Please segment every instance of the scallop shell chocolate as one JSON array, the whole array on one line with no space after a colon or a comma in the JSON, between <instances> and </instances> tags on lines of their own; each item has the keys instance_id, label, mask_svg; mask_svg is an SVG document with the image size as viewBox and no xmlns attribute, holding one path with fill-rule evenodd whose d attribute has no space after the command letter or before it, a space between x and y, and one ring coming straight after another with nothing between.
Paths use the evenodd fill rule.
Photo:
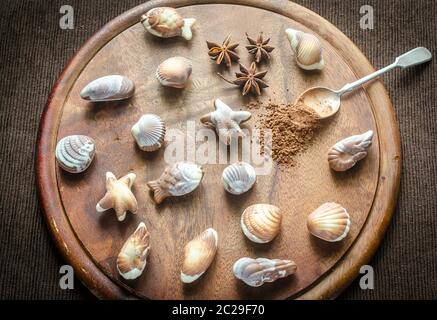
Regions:
<instances>
[{"instance_id":1,"label":"scallop shell chocolate","mask_svg":"<svg viewBox=\"0 0 437 320\"><path fill-rule=\"evenodd\" d=\"M145 269L150 248L150 234L145 224L141 222L135 231L127 240L124 244L117 258L116 264L119 274L124 278L130 280L138 278L142 274L144 269Z\"/></svg>"},{"instance_id":2,"label":"scallop shell chocolate","mask_svg":"<svg viewBox=\"0 0 437 320\"><path fill-rule=\"evenodd\" d=\"M295 54L296 61L299 67L306 70L323 69L325 64L322 54L323 48L321 43L319 39L314 35L297 30L289 28L284 32L286 32L288 39Z\"/></svg>"},{"instance_id":3,"label":"scallop shell chocolate","mask_svg":"<svg viewBox=\"0 0 437 320\"><path fill-rule=\"evenodd\" d=\"M181 36L185 39L188 40L192 39L192 27L197 20L193 18L188 18L184 19L174 8L168 7L158 7L150 10L145 14L141 16L141 22L146 30L150 33L156 36L164 38L168 38L172 37Z\"/></svg>"},{"instance_id":4,"label":"scallop shell chocolate","mask_svg":"<svg viewBox=\"0 0 437 320\"><path fill-rule=\"evenodd\" d=\"M370 130L360 135L351 136L340 141L335 144L331 149L328 154L328 161L331 168L336 171L345 171L351 168L360 160L367 156L367 150L370 146L372 142L373 135L373 131Z\"/></svg>"},{"instance_id":5,"label":"scallop shell chocolate","mask_svg":"<svg viewBox=\"0 0 437 320\"><path fill-rule=\"evenodd\" d=\"M135 90L135 86L132 80L124 76L118 75L109 75L97 79L91 82L82 89L80 95L83 99L95 102L114 101L127 99L132 97Z\"/></svg>"},{"instance_id":6,"label":"scallop shell chocolate","mask_svg":"<svg viewBox=\"0 0 437 320\"><path fill-rule=\"evenodd\" d=\"M135 140L139 148L144 151L150 152L158 150L163 145L166 129L164 123L159 116L152 114L144 114L139 120L136 124L134 124L131 130L131 133Z\"/></svg>"},{"instance_id":7,"label":"scallop shell chocolate","mask_svg":"<svg viewBox=\"0 0 437 320\"><path fill-rule=\"evenodd\" d=\"M290 260L258 258L256 259L244 257L235 262L233 268L233 272L236 278L240 279L248 285L254 287L258 287L267 282L273 282L280 278L284 278L295 273L297 269L296 264Z\"/></svg>"},{"instance_id":8,"label":"scallop shell chocolate","mask_svg":"<svg viewBox=\"0 0 437 320\"><path fill-rule=\"evenodd\" d=\"M147 185L153 193L153 199L158 205L165 199L170 196L181 196L192 192L198 187L203 177L204 172L201 167L194 163L186 161L181 161L167 167L159 179L147 182Z\"/></svg>"},{"instance_id":9,"label":"scallop shell chocolate","mask_svg":"<svg viewBox=\"0 0 437 320\"><path fill-rule=\"evenodd\" d=\"M158 67L156 71L156 77L163 86L171 87L176 88L184 88L192 72L192 65L190 60L184 57L176 56L177 57L172 57L162 62Z\"/></svg>"},{"instance_id":10,"label":"scallop shell chocolate","mask_svg":"<svg viewBox=\"0 0 437 320\"><path fill-rule=\"evenodd\" d=\"M241 217L241 221L240 221L243 232L251 241L258 243L267 243L273 240L278 234L280 230L282 217L280 209L274 205L266 204L255 204L245 209Z\"/></svg>"},{"instance_id":11,"label":"scallop shell chocolate","mask_svg":"<svg viewBox=\"0 0 437 320\"><path fill-rule=\"evenodd\" d=\"M209 267L214 259L217 250L218 240L217 232L213 228L209 228L185 245L184 251L184 255L181 273L181 281L184 283L191 283L198 279Z\"/></svg>"},{"instance_id":12,"label":"scallop shell chocolate","mask_svg":"<svg viewBox=\"0 0 437 320\"><path fill-rule=\"evenodd\" d=\"M338 204L333 202L329 202L323 204L309 215L307 219L307 226L310 233L315 236L326 241L335 242L343 240L347 235L350 229L351 224L350 217L345 208Z\"/></svg>"},{"instance_id":13,"label":"scallop shell chocolate","mask_svg":"<svg viewBox=\"0 0 437 320\"><path fill-rule=\"evenodd\" d=\"M57 162L61 168L68 172L73 173L79 173L85 171L90 165L95 155L95 143L93 139L87 136L81 135L73 135L62 138L59 142L58 141L55 152L55 155Z\"/></svg>"},{"instance_id":14,"label":"scallop shell chocolate","mask_svg":"<svg viewBox=\"0 0 437 320\"><path fill-rule=\"evenodd\" d=\"M226 167L222 174L222 179L224 186L225 190L230 193L235 195L239 195L244 193L251 189L256 181L256 173L254 168L250 164L243 162L237 162Z\"/></svg>"}]
</instances>

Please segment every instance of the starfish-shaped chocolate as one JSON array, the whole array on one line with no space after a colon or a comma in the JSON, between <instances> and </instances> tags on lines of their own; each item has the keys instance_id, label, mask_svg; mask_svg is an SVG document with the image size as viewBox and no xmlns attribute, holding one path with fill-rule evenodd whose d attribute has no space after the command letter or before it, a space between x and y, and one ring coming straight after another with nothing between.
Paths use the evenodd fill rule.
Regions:
<instances>
[{"instance_id":1,"label":"starfish-shaped chocolate","mask_svg":"<svg viewBox=\"0 0 437 320\"><path fill-rule=\"evenodd\" d=\"M241 58L233 51L238 47L239 44L230 44L230 39L231 35L228 35L221 45L216 43L207 41L207 45L209 50L208 54L212 59L216 61L216 64L220 64L224 61L228 68L231 66L232 61L237 61Z\"/></svg>"},{"instance_id":2,"label":"starfish-shaped chocolate","mask_svg":"<svg viewBox=\"0 0 437 320\"><path fill-rule=\"evenodd\" d=\"M268 70L257 72L256 63L252 62L249 69L244 66L240 64L240 72L235 72L236 79L232 81L225 78L219 72L218 74L222 79L232 84L239 86L243 88L242 92L243 96L250 92L257 95L261 95L261 89L268 87L267 83L261 80L266 74Z\"/></svg>"},{"instance_id":3,"label":"starfish-shaped chocolate","mask_svg":"<svg viewBox=\"0 0 437 320\"><path fill-rule=\"evenodd\" d=\"M135 214L138 209L137 201L131 190L131 188L137 176L133 173L130 173L117 180L114 174L110 172L106 172L106 189L107 191L104 197L100 200L96 206L96 210L99 212L103 212L112 208L115 210L117 217L118 221L123 221L126 216L126 212L129 211Z\"/></svg>"},{"instance_id":4,"label":"starfish-shaped chocolate","mask_svg":"<svg viewBox=\"0 0 437 320\"><path fill-rule=\"evenodd\" d=\"M270 59L270 55L269 53L274 50L274 47L268 45L270 38L263 40L263 34L261 31L256 41L252 38L246 33L247 40L249 41L250 45L246 46L246 48L248 52L255 55L255 59L256 63L258 63L262 60L266 59Z\"/></svg>"},{"instance_id":5,"label":"starfish-shaped chocolate","mask_svg":"<svg viewBox=\"0 0 437 320\"><path fill-rule=\"evenodd\" d=\"M219 99L215 99L215 106L216 110L205 115L201 117L200 121L205 124L211 125L215 128L220 140L227 145L229 145L232 137L242 137L246 136L240 127L240 123L247 121L251 117L251 113L247 111L234 111L227 105Z\"/></svg>"}]
</instances>

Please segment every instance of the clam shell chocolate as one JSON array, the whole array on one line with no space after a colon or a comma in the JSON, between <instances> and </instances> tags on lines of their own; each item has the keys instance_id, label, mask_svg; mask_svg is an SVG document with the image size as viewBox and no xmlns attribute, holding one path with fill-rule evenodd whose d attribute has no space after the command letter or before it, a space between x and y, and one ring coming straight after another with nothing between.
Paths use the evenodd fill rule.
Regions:
<instances>
[{"instance_id":1,"label":"clam shell chocolate","mask_svg":"<svg viewBox=\"0 0 437 320\"><path fill-rule=\"evenodd\" d=\"M295 273L297 269L296 265L293 261L289 260L258 258L254 259L248 257L244 257L235 262L233 268L233 272L236 278L241 280L248 285L254 287L258 287L267 282L273 282L280 278L284 278Z\"/></svg>"},{"instance_id":2,"label":"clam shell chocolate","mask_svg":"<svg viewBox=\"0 0 437 320\"><path fill-rule=\"evenodd\" d=\"M278 234L280 230L282 217L280 209L274 205L266 204L255 204L245 209L241 217L241 227L247 238L256 243L267 243L273 240Z\"/></svg>"},{"instance_id":3,"label":"clam shell chocolate","mask_svg":"<svg viewBox=\"0 0 437 320\"><path fill-rule=\"evenodd\" d=\"M169 7L158 7L150 10L145 14L141 16L141 22L146 30L150 33L156 36L164 38L176 37L177 36L182 36L184 39L189 40L192 38L192 27L197 20L193 18L188 18L184 19L177 11L176 9Z\"/></svg>"},{"instance_id":4,"label":"clam shell chocolate","mask_svg":"<svg viewBox=\"0 0 437 320\"><path fill-rule=\"evenodd\" d=\"M190 60L184 57L176 56L165 60L159 65L156 71L156 77L163 86L171 87L176 88L184 88L192 72L192 64Z\"/></svg>"},{"instance_id":5,"label":"clam shell chocolate","mask_svg":"<svg viewBox=\"0 0 437 320\"><path fill-rule=\"evenodd\" d=\"M73 135L62 138L58 143L56 147L55 154L56 159L59 166L64 170L71 173L79 173L85 171L90 165L95 155L95 143L93 139L87 136L83 135Z\"/></svg>"},{"instance_id":6,"label":"clam shell chocolate","mask_svg":"<svg viewBox=\"0 0 437 320\"><path fill-rule=\"evenodd\" d=\"M135 90L135 86L132 80L124 76L118 75L109 75L97 79L91 82L83 88L80 94L81 98L94 102L114 101L127 99L132 97Z\"/></svg>"},{"instance_id":7,"label":"clam shell chocolate","mask_svg":"<svg viewBox=\"0 0 437 320\"><path fill-rule=\"evenodd\" d=\"M138 278L142 274L144 269L145 269L150 248L150 234L145 224L141 222L133 234L125 242L117 258L116 264L119 274L124 278L130 280Z\"/></svg>"},{"instance_id":8,"label":"clam shell chocolate","mask_svg":"<svg viewBox=\"0 0 437 320\"><path fill-rule=\"evenodd\" d=\"M351 168L360 160L367 156L367 150L372 143L373 133L374 131L370 130L360 135L354 135L344 139L336 143L330 150L328 154L328 161L331 168L336 171L345 171Z\"/></svg>"},{"instance_id":9,"label":"clam shell chocolate","mask_svg":"<svg viewBox=\"0 0 437 320\"><path fill-rule=\"evenodd\" d=\"M322 53L323 49L322 45L319 39L314 35L297 30L289 28L285 31L291 46L295 53L296 61L299 67L306 70L323 69L325 65Z\"/></svg>"},{"instance_id":10,"label":"clam shell chocolate","mask_svg":"<svg viewBox=\"0 0 437 320\"><path fill-rule=\"evenodd\" d=\"M217 232L213 228L209 228L185 245L184 251L184 255L181 273L181 281L184 283L191 283L198 279L209 267L214 259L217 250L218 240Z\"/></svg>"},{"instance_id":11,"label":"clam shell chocolate","mask_svg":"<svg viewBox=\"0 0 437 320\"><path fill-rule=\"evenodd\" d=\"M335 242L343 240L349 232L351 224L350 217L345 208L338 204L333 202L328 202L323 204L310 214L307 219L307 226L310 233L319 238L329 242Z\"/></svg>"},{"instance_id":12,"label":"clam shell chocolate","mask_svg":"<svg viewBox=\"0 0 437 320\"><path fill-rule=\"evenodd\" d=\"M254 168L250 164L243 162L239 162L232 164L225 168L222 174L222 179L225 190L230 193L235 195L239 195L244 193L251 189L256 181L256 173Z\"/></svg>"},{"instance_id":13,"label":"clam shell chocolate","mask_svg":"<svg viewBox=\"0 0 437 320\"><path fill-rule=\"evenodd\" d=\"M139 120L136 124L134 124L131 130L131 133L135 140L139 148L144 151L150 152L158 150L163 144L166 130L165 125L161 118L159 116L152 114L144 114Z\"/></svg>"},{"instance_id":14,"label":"clam shell chocolate","mask_svg":"<svg viewBox=\"0 0 437 320\"><path fill-rule=\"evenodd\" d=\"M167 167L159 178L159 179L147 182L147 185L153 193L153 199L158 205L169 196L182 196L192 192L198 187L203 177L204 172L201 167L194 163L186 161L181 161Z\"/></svg>"}]
</instances>

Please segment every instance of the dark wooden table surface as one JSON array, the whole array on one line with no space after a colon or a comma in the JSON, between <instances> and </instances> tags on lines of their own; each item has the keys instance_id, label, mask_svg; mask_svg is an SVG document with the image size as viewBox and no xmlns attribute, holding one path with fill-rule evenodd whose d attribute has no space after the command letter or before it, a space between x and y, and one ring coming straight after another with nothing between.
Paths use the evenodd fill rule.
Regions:
<instances>
[{"instance_id":1,"label":"dark wooden table surface","mask_svg":"<svg viewBox=\"0 0 437 320\"><path fill-rule=\"evenodd\" d=\"M1 132L0 209L0 255L2 262L0 277L0 299L75 299L94 298L86 289L76 281L75 290L61 290L58 284L60 266L64 264L49 235L37 199L34 181L34 163L36 134L41 113L50 90L64 65L85 40L109 20L141 2L137 1L68 1L74 10L74 30L64 30L59 27L61 1L2 1L0 26L2 47L0 52L1 88L0 128ZM403 155L403 173L398 205L385 239L371 262L375 272L375 290L361 290L356 280L339 298L346 299L391 298L437 298L437 240L436 133L437 118L436 103L436 68L434 62L426 66L404 72L395 72L386 76L384 80L395 108L400 126ZM437 10L434 0L420 0L365 1L374 9L374 30L360 29L360 7L365 3L353 0L310 1L297 1L332 22L359 46L376 68L391 62L391 58L416 46L426 46L435 54L436 45L435 18Z\"/></svg>"}]
</instances>

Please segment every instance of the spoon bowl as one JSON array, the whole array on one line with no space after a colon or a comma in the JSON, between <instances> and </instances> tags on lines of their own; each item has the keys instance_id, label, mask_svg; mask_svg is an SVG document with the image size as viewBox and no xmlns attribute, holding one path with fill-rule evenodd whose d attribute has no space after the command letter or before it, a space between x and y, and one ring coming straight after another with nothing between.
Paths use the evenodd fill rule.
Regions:
<instances>
[{"instance_id":1,"label":"spoon bowl","mask_svg":"<svg viewBox=\"0 0 437 320\"><path fill-rule=\"evenodd\" d=\"M337 92L325 87L314 87L309 89L302 93L298 100L315 111L318 115L320 119L324 119L328 118L332 116L337 112L340 107L340 96Z\"/></svg>"}]
</instances>

